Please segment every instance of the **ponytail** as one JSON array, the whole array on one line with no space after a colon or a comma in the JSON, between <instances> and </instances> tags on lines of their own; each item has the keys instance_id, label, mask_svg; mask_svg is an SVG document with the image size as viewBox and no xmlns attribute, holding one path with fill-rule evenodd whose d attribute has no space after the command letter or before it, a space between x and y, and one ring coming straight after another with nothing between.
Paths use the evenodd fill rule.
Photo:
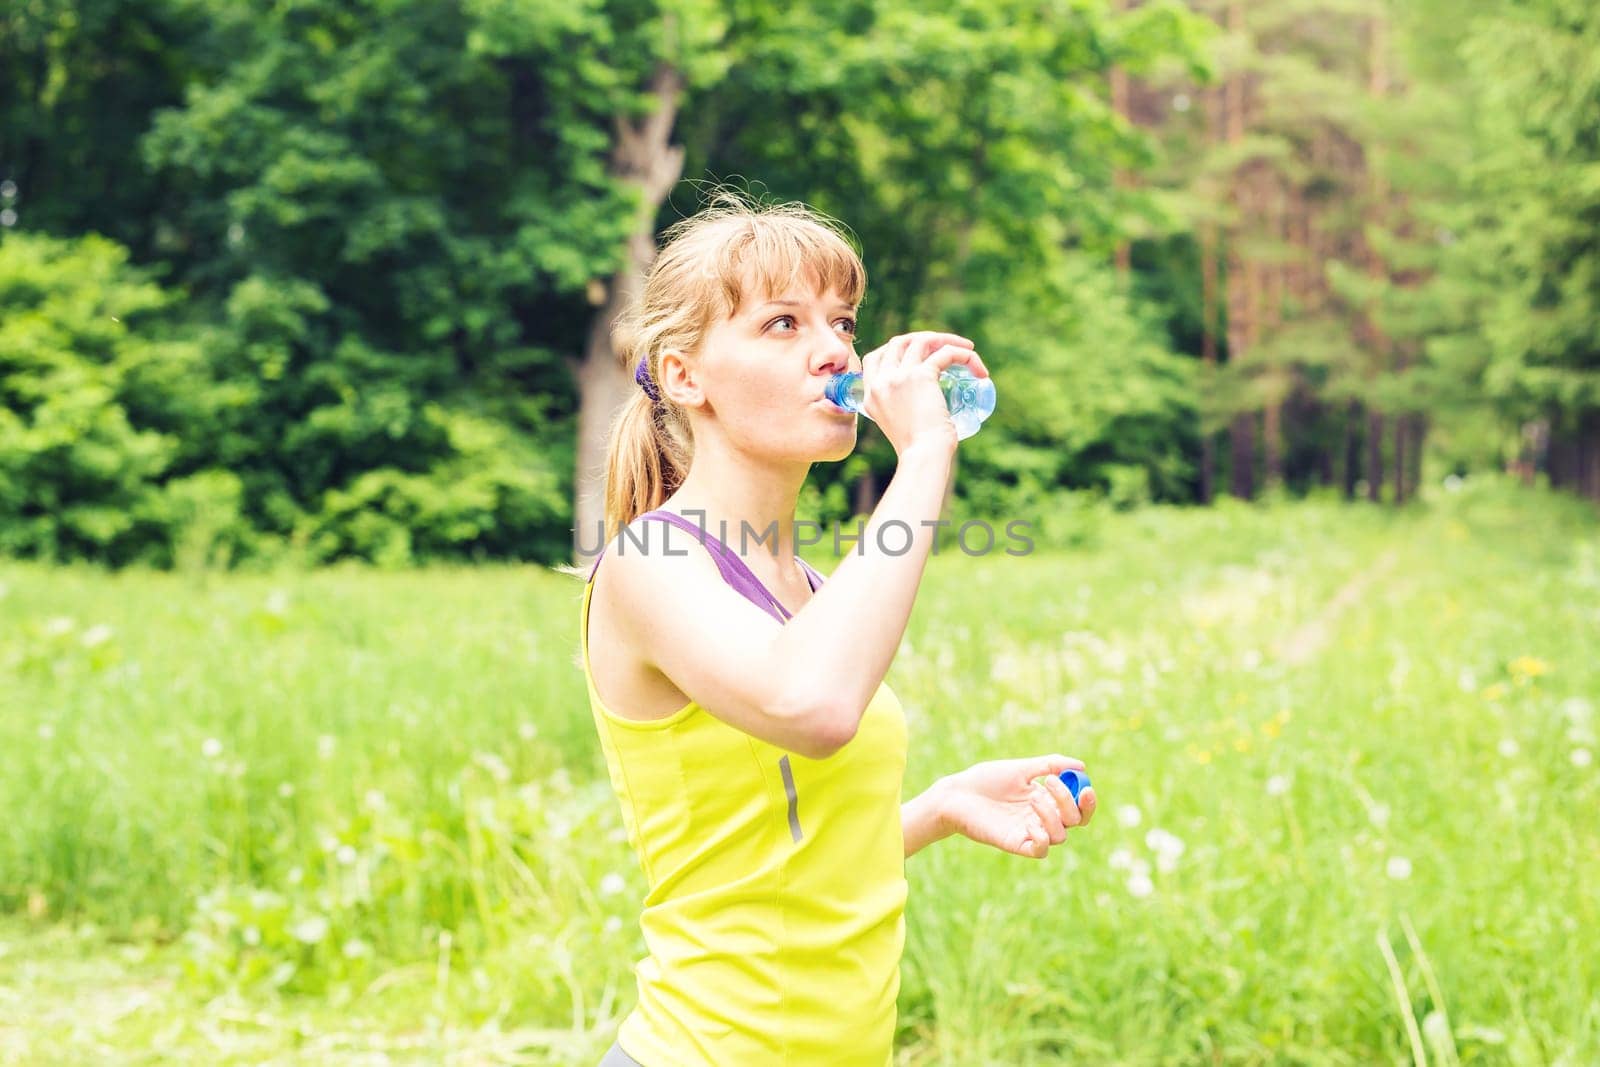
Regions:
<instances>
[{"instance_id":1,"label":"ponytail","mask_svg":"<svg viewBox=\"0 0 1600 1067\"><path fill-rule=\"evenodd\" d=\"M667 400L654 401L641 390L636 390L631 399L624 403L611 425L608 442L605 505L605 542L609 542L625 526L641 514L659 507L685 478L693 450L686 423L678 409Z\"/></svg>"}]
</instances>

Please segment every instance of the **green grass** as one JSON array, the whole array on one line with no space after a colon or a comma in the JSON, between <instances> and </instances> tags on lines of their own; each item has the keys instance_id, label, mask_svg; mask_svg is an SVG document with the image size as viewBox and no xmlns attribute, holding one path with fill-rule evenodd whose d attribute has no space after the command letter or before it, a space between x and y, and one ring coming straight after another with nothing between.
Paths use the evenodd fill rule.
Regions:
<instances>
[{"instance_id":1,"label":"green grass","mask_svg":"<svg viewBox=\"0 0 1600 1067\"><path fill-rule=\"evenodd\" d=\"M1586 505L1489 481L1400 513L1328 503L1133 513L1105 519L1082 551L972 559L948 548L932 563L892 676L913 731L907 792L976 759L1062 751L1087 761L1102 804L1094 824L1038 864L951 839L912 859L899 1057L903 1064L1148 1064L1589 1063L1600 1061L1599 825L1600 521ZM641 878L624 842L574 663L579 583L532 567L190 577L0 564L0 951L0 1063L594 1063L631 1002Z\"/></svg>"}]
</instances>

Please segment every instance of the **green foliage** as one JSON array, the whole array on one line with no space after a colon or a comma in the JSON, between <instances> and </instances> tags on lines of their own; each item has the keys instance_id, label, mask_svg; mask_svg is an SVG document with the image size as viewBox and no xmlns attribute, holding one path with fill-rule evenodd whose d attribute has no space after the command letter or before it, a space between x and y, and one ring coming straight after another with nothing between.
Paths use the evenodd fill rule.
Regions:
<instances>
[{"instance_id":1,"label":"green foliage","mask_svg":"<svg viewBox=\"0 0 1600 1067\"><path fill-rule=\"evenodd\" d=\"M898 1042L909 1059L967 1064L1049 1062L1398 1063L1407 1059L1406 1016L1433 1042L1453 1043L1462 1062L1593 1062L1600 1050L1600 969L1582 932L1600 922L1591 886L1600 872L1598 740L1600 540L1586 504L1471 476L1457 492L1430 487L1422 507L1399 513L1313 502L1101 514L1089 549L973 558L951 547L932 560L890 681L909 712L908 795L974 760L1061 750L1087 761L1102 805L1093 823L1036 863L950 839L913 857ZM644 881L630 855L574 663L577 585L537 567L432 568L391 575L358 568L209 578L0 563L0 807L0 910L17 913L5 929L6 1049L27 1062L90 1062L159 1050L165 1061L207 1063L338 1058L325 1047L433 1061L469 1055L546 1064L594 1063L631 1003ZM84 929L105 973L73 969L64 931ZM1401 960L1398 990L1375 941L1381 931ZM1485 837L1502 843L1493 863L1480 862Z\"/></svg>"},{"instance_id":2,"label":"green foliage","mask_svg":"<svg viewBox=\"0 0 1600 1067\"><path fill-rule=\"evenodd\" d=\"M128 265L125 250L100 237L69 241L18 234L0 240L0 553L63 560L90 558L122 563L143 557L150 547L150 525L165 531L173 517L162 484L182 448L178 438L158 428L180 418L159 382L168 375L194 374L201 366L201 354L194 344L156 339L146 327L170 301L160 288Z\"/></svg>"}]
</instances>

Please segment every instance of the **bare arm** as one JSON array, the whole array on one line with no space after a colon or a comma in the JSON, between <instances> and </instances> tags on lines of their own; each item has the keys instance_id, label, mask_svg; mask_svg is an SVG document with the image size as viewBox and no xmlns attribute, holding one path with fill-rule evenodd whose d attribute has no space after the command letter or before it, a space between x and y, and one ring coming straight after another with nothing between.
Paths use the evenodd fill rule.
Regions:
<instances>
[{"instance_id":1,"label":"bare arm","mask_svg":"<svg viewBox=\"0 0 1600 1067\"><path fill-rule=\"evenodd\" d=\"M673 685L716 716L754 736L809 758L825 758L852 739L866 706L881 683L901 642L932 545L955 444L931 437L908 446L858 545L800 611L783 626L721 581L708 554L685 531L673 530L670 552L616 552L607 559L612 571L606 593L632 642ZM891 523L905 526L889 530L880 547L878 533ZM649 545L662 544L658 524Z\"/></svg>"},{"instance_id":2,"label":"bare arm","mask_svg":"<svg viewBox=\"0 0 1600 1067\"><path fill-rule=\"evenodd\" d=\"M901 805L901 814L905 857L909 858L923 848L954 833L944 811L943 779L913 799Z\"/></svg>"}]
</instances>

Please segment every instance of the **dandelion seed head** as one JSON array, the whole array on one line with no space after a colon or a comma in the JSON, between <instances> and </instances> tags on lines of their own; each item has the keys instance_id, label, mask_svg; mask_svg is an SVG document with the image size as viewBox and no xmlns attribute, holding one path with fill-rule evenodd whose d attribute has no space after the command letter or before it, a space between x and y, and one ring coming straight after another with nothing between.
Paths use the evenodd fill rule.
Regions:
<instances>
[{"instance_id":1,"label":"dandelion seed head","mask_svg":"<svg viewBox=\"0 0 1600 1067\"><path fill-rule=\"evenodd\" d=\"M1411 876L1413 867L1410 860L1402 856L1393 856L1388 859L1385 869L1388 877L1394 880L1406 880Z\"/></svg>"},{"instance_id":2,"label":"dandelion seed head","mask_svg":"<svg viewBox=\"0 0 1600 1067\"><path fill-rule=\"evenodd\" d=\"M1142 812L1136 805L1128 804L1122 804L1116 808L1116 818L1120 825L1130 828L1136 827L1142 822Z\"/></svg>"},{"instance_id":3,"label":"dandelion seed head","mask_svg":"<svg viewBox=\"0 0 1600 1067\"><path fill-rule=\"evenodd\" d=\"M625 879L618 873L612 872L603 876L599 884L599 891L601 896L613 896L624 891L626 887Z\"/></svg>"}]
</instances>

